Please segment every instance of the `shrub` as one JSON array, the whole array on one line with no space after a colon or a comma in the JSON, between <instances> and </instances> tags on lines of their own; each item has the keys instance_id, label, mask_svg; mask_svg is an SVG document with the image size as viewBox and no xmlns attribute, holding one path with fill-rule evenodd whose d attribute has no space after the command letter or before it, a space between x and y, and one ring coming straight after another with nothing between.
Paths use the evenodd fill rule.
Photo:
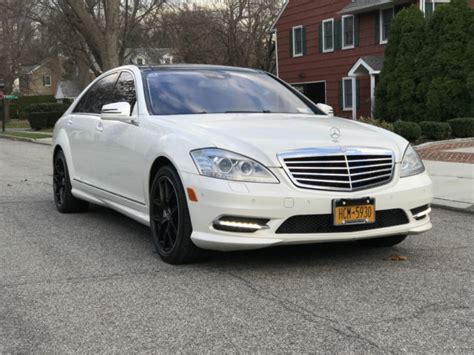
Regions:
<instances>
[{"instance_id":1,"label":"shrub","mask_svg":"<svg viewBox=\"0 0 474 355\"><path fill-rule=\"evenodd\" d=\"M10 109L10 117L12 118L27 119L27 113L25 110L27 107L33 104L44 103L55 103L57 99L50 95L39 95L35 96L25 96L19 97L19 99L14 101Z\"/></svg>"},{"instance_id":2,"label":"shrub","mask_svg":"<svg viewBox=\"0 0 474 355\"><path fill-rule=\"evenodd\" d=\"M449 124L444 122L423 121L419 123L422 132L422 136L429 139L440 140L448 139L451 133L451 128Z\"/></svg>"},{"instance_id":3,"label":"shrub","mask_svg":"<svg viewBox=\"0 0 474 355\"><path fill-rule=\"evenodd\" d=\"M57 121L63 114L63 112L33 112L28 115L29 122L32 129L37 130L54 127L54 126Z\"/></svg>"},{"instance_id":4,"label":"shrub","mask_svg":"<svg viewBox=\"0 0 474 355\"><path fill-rule=\"evenodd\" d=\"M399 121L394 124L395 133L396 133L400 135L406 139L410 141L414 141L418 140L421 136L421 129L419 125L413 122L401 121Z\"/></svg>"},{"instance_id":5,"label":"shrub","mask_svg":"<svg viewBox=\"0 0 474 355\"><path fill-rule=\"evenodd\" d=\"M33 104L28 106L25 110L28 114L32 113L47 112L60 112L64 113L68 108L70 104L56 103L41 103L37 104Z\"/></svg>"},{"instance_id":6,"label":"shrub","mask_svg":"<svg viewBox=\"0 0 474 355\"><path fill-rule=\"evenodd\" d=\"M359 122L372 125L394 132L394 126L392 123L377 119L371 118L360 117L359 120Z\"/></svg>"},{"instance_id":7,"label":"shrub","mask_svg":"<svg viewBox=\"0 0 474 355\"><path fill-rule=\"evenodd\" d=\"M449 120L448 122L452 130L454 136L458 138L473 137L474 137L474 118L457 118L455 119Z\"/></svg>"}]
</instances>

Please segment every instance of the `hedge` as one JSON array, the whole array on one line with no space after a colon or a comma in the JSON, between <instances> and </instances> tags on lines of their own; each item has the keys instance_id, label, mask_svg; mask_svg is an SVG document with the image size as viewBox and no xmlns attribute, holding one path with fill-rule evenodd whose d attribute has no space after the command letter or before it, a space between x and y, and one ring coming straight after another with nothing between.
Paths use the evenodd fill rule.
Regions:
<instances>
[{"instance_id":1,"label":"hedge","mask_svg":"<svg viewBox=\"0 0 474 355\"><path fill-rule=\"evenodd\" d=\"M394 132L394 126L392 123L377 119L372 118L368 118L360 117L359 120L359 122L372 125Z\"/></svg>"},{"instance_id":2,"label":"hedge","mask_svg":"<svg viewBox=\"0 0 474 355\"><path fill-rule=\"evenodd\" d=\"M474 118L458 118L450 120L448 122L451 127L454 137L459 138L474 137Z\"/></svg>"},{"instance_id":3,"label":"hedge","mask_svg":"<svg viewBox=\"0 0 474 355\"><path fill-rule=\"evenodd\" d=\"M27 107L33 104L44 103L55 103L56 101L55 97L50 95L39 95L35 96L24 96L20 97L11 104L10 111L10 117L15 119L18 118L27 118L27 113L25 110Z\"/></svg>"},{"instance_id":4,"label":"hedge","mask_svg":"<svg viewBox=\"0 0 474 355\"><path fill-rule=\"evenodd\" d=\"M414 141L418 140L421 136L421 129L419 125L413 122L403 121L398 121L394 124L395 132L401 136L410 141Z\"/></svg>"},{"instance_id":5,"label":"hedge","mask_svg":"<svg viewBox=\"0 0 474 355\"><path fill-rule=\"evenodd\" d=\"M449 138L451 134L451 128L449 124L444 122L423 121L419 123L422 132L422 136L429 139L440 140L444 140Z\"/></svg>"},{"instance_id":6,"label":"hedge","mask_svg":"<svg viewBox=\"0 0 474 355\"><path fill-rule=\"evenodd\" d=\"M33 104L28 106L25 110L26 113L31 114L29 113L50 112L63 112L63 113L67 110L70 105L69 104L57 103L41 103L37 104Z\"/></svg>"},{"instance_id":7,"label":"hedge","mask_svg":"<svg viewBox=\"0 0 474 355\"><path fill-rule=\"evenodd\" d=\"M29 124L31 128L35 130L39 130L47 128L52 128L60 117L62 116L64 112L33 112L28 115Z\"/></svg>"}]
</instances>

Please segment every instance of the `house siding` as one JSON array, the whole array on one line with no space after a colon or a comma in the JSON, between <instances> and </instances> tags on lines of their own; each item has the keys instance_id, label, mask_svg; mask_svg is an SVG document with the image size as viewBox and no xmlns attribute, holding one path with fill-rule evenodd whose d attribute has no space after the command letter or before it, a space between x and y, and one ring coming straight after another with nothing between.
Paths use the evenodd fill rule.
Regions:
<instances>
[{"instance_id":1,"label":"house siding","mask_svg":"<svg viewBox=\"0 0 474 355\"><path fill-rule=\"evenodd\" d=\"M359 45L352 49L338 49L333 52L321 53L319 46L319 27L323 20L332 18L336 21L343 17L337 13L352 1L350 0L320 0L316 1L302 0L290 0L286 8L280 17L276 24L278 48L278 73L281 78L291 84L306 83L326 81L326 103L334 107L335 113L340 116L349 118L353 116L351 111L343 111L340 102L339 83L343 77L347 77L350 69L363 56L380 56L384 54L385 46L377 41L376 34L376 21L379 10L357 15L359 24ZM301 57L291 57L289 35L292 27L302 25L306 28L306 54ZM358 78L360 88L359 97L358 116L370 116L370 77L366 75ZM414 1L405 5L415 4L419 5L419 1ZM470 0L470 6L474 8L474 0Z\"/></svg>"}]
</instances>

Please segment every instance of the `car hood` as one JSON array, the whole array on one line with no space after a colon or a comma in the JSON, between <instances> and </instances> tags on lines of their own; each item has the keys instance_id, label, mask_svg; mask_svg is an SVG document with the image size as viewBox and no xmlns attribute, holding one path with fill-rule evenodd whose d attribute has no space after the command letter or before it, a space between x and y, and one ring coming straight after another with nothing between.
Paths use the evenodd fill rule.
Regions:
<instances>
[{"instance_id":1,"label":"car hood","mask_svg":"<svg viewBox=\"0 0 474 355\"><path fill-rule=\"evenodd\" d=\"M180 127L184 127L188 134L196 135L196 140L202 144L205 137L208 142L208 147L216 147L238 153L252 158L271 167L277 167L281 166L276 154L298 149L332 147L357 147L390 149L394 152L397 162L400 161L408 142L400 136L377 127L342 118L302 114L212 114L210 115L192 115L173 119ZM340 131L340 137L335 141L329 134L334 127ZM196 148L205 148L201 146Z\"/></svg>"}]
</instances>

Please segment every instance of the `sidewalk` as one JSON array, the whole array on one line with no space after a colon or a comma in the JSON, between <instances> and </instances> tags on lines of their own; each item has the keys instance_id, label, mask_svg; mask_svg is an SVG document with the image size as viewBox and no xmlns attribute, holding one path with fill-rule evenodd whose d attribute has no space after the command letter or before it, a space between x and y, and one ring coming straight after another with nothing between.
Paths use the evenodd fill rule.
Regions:
<instances>
[{"instance_id":1,"label":"sidewalk","mask_svg":"<svg viewBox=\"0 0 474 355\"><path fill-rule=\"evenodd\" d=\"M0 138L6 138L14 140L30 142L48 145L52 145L52 133L48 132L40 132L34 131L28 128L7 128L5 132L0 131Z\"/></svg>"},{"instance_id":2,"label":"sidewalk","mask_svg":"<svg viewBox=\"0 0 474 355\"><path fill-rule=\"evenodd\" d=\"M474 212L474 138L464 139L430 143L416 147L433 181L435 198L433 205L436 206L468 212Z\"/></svg>"}]
</instances>

